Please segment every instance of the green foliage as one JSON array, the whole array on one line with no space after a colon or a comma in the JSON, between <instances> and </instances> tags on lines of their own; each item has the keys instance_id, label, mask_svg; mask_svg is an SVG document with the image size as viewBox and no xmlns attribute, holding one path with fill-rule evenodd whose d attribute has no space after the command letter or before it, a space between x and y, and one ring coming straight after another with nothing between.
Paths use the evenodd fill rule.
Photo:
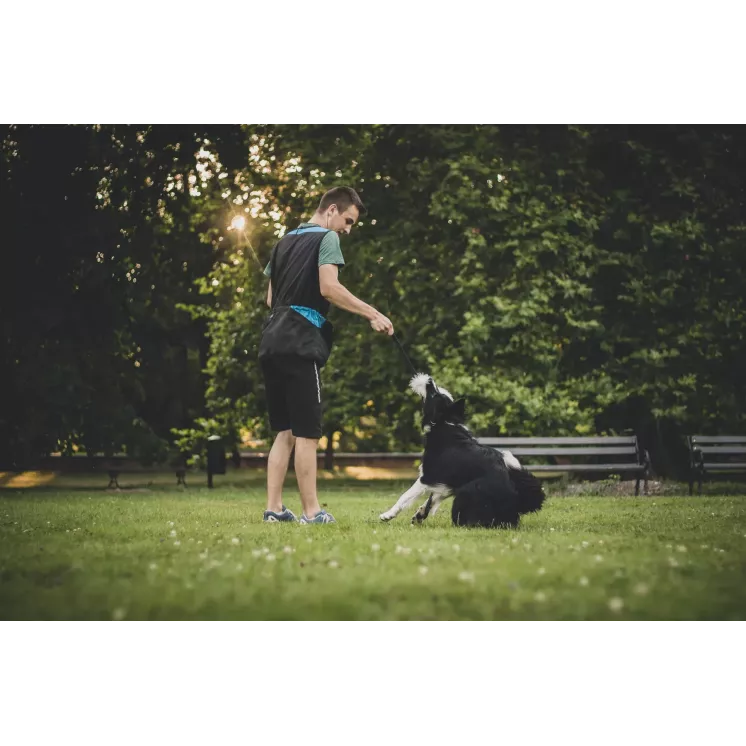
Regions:
<instances>
[{"instance_id":1,"label":"green foliage","mask_svg":"<svg viewBox=\"0 0 746 746\"><path fill-rule=\"evenodd\" d=\"M0 418L11 461L74 441L94 450L117 448L136 417L186 453L198 453L207 435L216 433L237 444L244 432L267 436L264 395L257 357L267 284L261 272L279 235L311 216L323 191L337 184L357 187L370 212L341 244L347 261L340 278L351 291L389 315L415 364L468 401L472 426L480 434L575 434L635 430L662 471L676 469L677 447L684 432L743 430L745 413L746 251L746 139L740 130L726 127L267 125L246 127L100 127L7 129L3 140L5 229L12 251L14 284L2 298L14 312L3 370L17 388ZM336 348L323 374L326 434L338 433L342 449L382 450L411 448L419 445L418 402L406 389L409 373L393 341L373 333L363 319L332 309ZM36 229L39 224L56 226L53 243Z\"/></svg>"}]
</instances>

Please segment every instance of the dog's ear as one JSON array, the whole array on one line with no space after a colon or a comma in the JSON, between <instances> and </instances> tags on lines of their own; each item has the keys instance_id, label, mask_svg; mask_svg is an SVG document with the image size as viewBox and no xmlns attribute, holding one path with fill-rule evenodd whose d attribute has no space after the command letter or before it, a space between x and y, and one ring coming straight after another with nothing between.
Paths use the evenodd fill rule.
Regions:
<instances>
[{"instance_id":1,"label":"dog's ear","mask_svg":"<svg viewBox=\"0 0 746 746\"><path fill-rule=\"evenodd\" d=\"M450 416L456 420L465 421L465 406L466 402L465 398L460 398L453 403L450 408Z\"/></svg>"}]
</instances>

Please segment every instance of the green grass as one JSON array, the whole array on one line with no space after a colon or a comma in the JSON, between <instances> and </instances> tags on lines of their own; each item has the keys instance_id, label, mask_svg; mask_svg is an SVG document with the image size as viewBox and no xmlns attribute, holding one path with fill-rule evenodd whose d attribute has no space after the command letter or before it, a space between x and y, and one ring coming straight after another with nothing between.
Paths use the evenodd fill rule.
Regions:
<instances>
[{"instance_id":1,"label":"green grass","mask_svg":"<svg viewBox=\"0 0 746 746\"><path fill-rule=\"evenodd\" d=\"M409 483L381 482L358 483L343 480L321 483L323 500L340 522L335 527L261 524L264 496L261 482L221 486L212 491L194 485L184 492L158 485L147 491L105 492L98 488L67 490L60 487L0 492L0 617L7 619L746 619L746 500L745 496L668 497L551 497L541 513L526 517L517 531L469 530L452 528L448 507L422 527L412 527L404 514L391 524L379 524L377 517ZM298 512L298 494L289 490L285 503Z\"/></svg>"}]
</instances>

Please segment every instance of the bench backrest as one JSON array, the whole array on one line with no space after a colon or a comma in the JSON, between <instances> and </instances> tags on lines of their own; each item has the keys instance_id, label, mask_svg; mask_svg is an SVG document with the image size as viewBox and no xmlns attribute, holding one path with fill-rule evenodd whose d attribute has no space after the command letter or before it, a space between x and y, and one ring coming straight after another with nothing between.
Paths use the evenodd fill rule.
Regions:
<instances>
[{"instance_id":1,"label":"bench backrest","mask_svg":"<svg viewBox=\"0 0 746 746\"><path fill-rule=\"evenodd\" d=\"M584 457L614 457L615 461L641 463L637 437L633 436L584 436L574 437L570 436L550 437L485 437L477 439L480 444L508 450L517 457Z\"/></svg>"},{"instance_id":2,"label":"bench backrest","mask_svg":"<svg viewBox=\"0 0 746 746\"><path fill-rule=\"evenodd\" d=\"M740 436L729 435L725 436L711 436L693 435L688 438L690 450L693 462L721 462L725 463L735 460L746 461L746 435Z\"/></svg>"}]
</instances>

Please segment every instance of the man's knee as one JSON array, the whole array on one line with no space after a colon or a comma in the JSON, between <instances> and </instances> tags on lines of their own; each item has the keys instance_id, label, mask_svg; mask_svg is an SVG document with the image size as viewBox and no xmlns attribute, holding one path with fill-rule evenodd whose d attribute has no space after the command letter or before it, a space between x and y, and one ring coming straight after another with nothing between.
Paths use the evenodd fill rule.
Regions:
<instances>
[{"instance_id":1,"label":"man's knee","mask_svg":"<svg viewBox=\"0 0 746 746\"><path fill-rule=\"evenodd\" d=\"M293 435L292 430L288 429L289 430L280 431L274 440L291 445L294 445L296 441L296 437Z\"/></svg>"},{"instance_id":2,"label":"man's knee","mask_svg":"<svg viewBox=\"0 0 746 746\"><path fill-rule=\"evenodd\" d=\"M296 449L309 449L315 451L317 450L318 446L319 439L301 437L299 436L295 439L296 445Z\"/></svg>"}]
</instances>

